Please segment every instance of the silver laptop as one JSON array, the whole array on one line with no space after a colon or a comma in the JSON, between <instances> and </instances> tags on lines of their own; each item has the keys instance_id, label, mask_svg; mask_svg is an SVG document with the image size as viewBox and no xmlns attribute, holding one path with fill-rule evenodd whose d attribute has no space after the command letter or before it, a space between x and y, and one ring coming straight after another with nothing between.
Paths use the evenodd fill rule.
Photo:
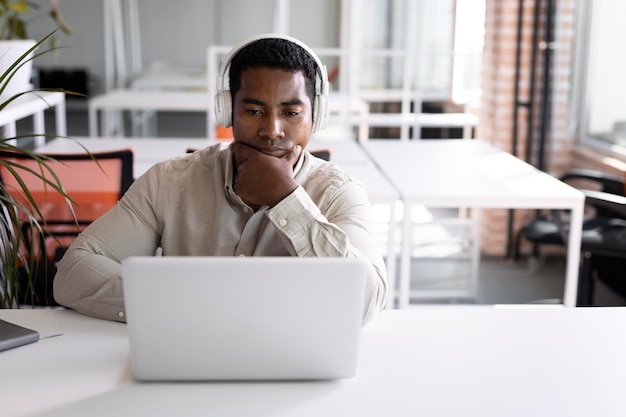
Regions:
<instances>
[{"instance_id":1,"label":"silver laptop","mask_svg":"<svg viewBox=\"0 0 626 417\"><path fill-rule=\"evenodd\" d=\"M130 345L132 375L139 380L295 380L348 378L355 376L359 338L362 322L367 266L363 260L337 258L259 257L129 257L121 263Z\"/></svg>"}]
</instances>

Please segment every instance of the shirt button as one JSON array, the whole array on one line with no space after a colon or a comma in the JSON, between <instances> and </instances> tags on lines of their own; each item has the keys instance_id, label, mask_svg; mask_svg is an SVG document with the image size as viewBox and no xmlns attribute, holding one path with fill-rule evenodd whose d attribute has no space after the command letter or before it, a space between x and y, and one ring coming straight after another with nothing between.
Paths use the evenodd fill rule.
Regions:
<instances>
[{"instance_id":1,"label":"shirt button","mask_svg":"<svg viewBox=\"0 0 626 417\"><path fill-rule=\"evenodd\" d=\"M122 318L126 315L125 314L123 311L119 311L121 312L118 312L118 315L121 319Z\"/></svg>"},{"instance_id":2,"label":"shirt button","mask_svg":"<svg viewBox=\"0 0 626 417\"><path fill-rule=\"evenodd\" d=\"M280 219L279 221L279 225L282 226L286 226L287 224L287 220L283 218L284 219Z\"/></svg>"}]
</instances>

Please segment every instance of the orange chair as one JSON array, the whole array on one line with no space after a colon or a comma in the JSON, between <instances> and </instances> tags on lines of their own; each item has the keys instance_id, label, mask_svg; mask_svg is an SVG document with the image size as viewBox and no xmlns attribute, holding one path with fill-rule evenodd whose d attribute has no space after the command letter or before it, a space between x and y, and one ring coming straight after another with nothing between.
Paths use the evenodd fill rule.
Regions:
<instances>
[{"instance_id":1,"label":"orange chair","mask_svg":"<svg viewBox=\"0 0 626 417\"><path fill-rule=\"evenodd\" d=\"M122 149L108 152L61 154L44 154L44 162L50 170L42 166L40 162L23 153L6 151L0 151L0 181L13 198L34 214L41 227L32 224L25 212L20 214L25 257L36 272L33 282L25 283L29 288L20 288L21 294L28 298L25 303L36 305L56 305L52 296L52 280L57 270L54 266L74 239L87 225L113 207L133 182L133 149ZM35 172L54 183L55 179L51 171L55 173L71 201L67 200L49 184L33 173ZM36 202L39 212L33 212L33 205L20 184L9 171L9 167L17 171L32 198Z\"/></svg>"}]
</instances>

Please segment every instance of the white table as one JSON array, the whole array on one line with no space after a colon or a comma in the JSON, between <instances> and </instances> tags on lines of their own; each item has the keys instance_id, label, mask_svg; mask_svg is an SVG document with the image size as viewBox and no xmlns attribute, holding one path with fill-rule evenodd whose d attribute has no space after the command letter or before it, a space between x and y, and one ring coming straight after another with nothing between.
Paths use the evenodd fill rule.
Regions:
<instances>
[{"instance_id":1,"label":"white table","mask_svg":"<svg viewBox=\"0 0 626 417\"><path fill-rule=\"evenodd\" d=\"M114 128L118 129L117 136L124 136L123 125L120 121L120 113L124 111L133 111L143 113L147 111L203 112L209 110L209 98L206 92L184 91L151 91L129 90L114 90L108 93L97 96L89 100L89 136L94 137L99 136L100 127L102 131L102 136L107 137L114 136ZM98 117L98 112L101 112L101 125L99 128Z\"/></svg>"},{"instance_id":2,"label":"white table","mask_svg":"<svg viewBox=\"0 0 626 417\"><path fill-rule=\"evenodd\" d=\"M36 148L37 152L48 153L80 153L85 152L81 145L91 152L97 152L128 148L132 148L134 152L134 159L133 174L135 178L141 175L156 163L173 157L185 155L187 148L203 148L217 142L215 140L179 138L116 138L112 137L104 138L75 137L70 139L66 138L58 138Z\"/></svg>"},{"instance_id":3,"label":"white table","mask_svg":"<svg viewBox=\"0 0 626 417\"><path fill-rule=\"evenodd\" d=\"M378 169L360 145L353 141L318 140L312 139L308 146L308 150L323 149L329 149L331 153L331 160L341 166L346 172L362 182L365 186L372 203L388 206L390 223L387 235L387 267L390 284L390 293L388 299L388 305L392 306L395 298L393 291L395 287L396 263L395 205L399 198L399 192ZM152 138L88 138L78 137L73 139L63 138L54 139L44 146L37 147L37 151L45 153L63 153L84 152L83 146L91 152L107 151L124 148L132 148L134 152L134 162L133 171L134 177L138 177L156 163L173 157L183 155L188 148L203 148L217 142L216 140L177 138L176 139Z\"/></svg>"},{"instance_id":4,"label":"white table","mask_svg":"<svg viewBox=\"0 0 626 417\"><path fill-rule=\"evenodd\" d=\"M367 113L369 114L352 115L347 119L351 125L359 126L359 141L365 141L369 139L368 134L370 126L377 127L408 127L413 128L412 139L416 140L421 138L421 128L463 128L463 138L468 139L472 137L471 133L472 129L478 125L479 120L478 116L468 113Z\"/></svg>"},{"instance_id":5,"label":"white table","mask_svg":"<svg viewBox=\"0 0 626 417\"><path fill-rule=\"evenodd\" d=\"M142 73L131 81L131 89L136 90L161 91L176 91L184 90L207 91L207 77L206 70L201 68L191 68L187 69L171 68L165 68L163 69L149 70Z\"/></svg>"},{"instance_id":6,"label":"white table","mask_svg":"<svg viewBox=\"0 0 626 417\"><path fill-rule=\"evenodd\" d=\"M66 127L66 117L65 94L60 92L52 92L40 91L23 95L11 103L0 112L0 127L4 126L6 137L16 137L16 121L33 115L33 120L35 139L35 145L39 146L45 143L45 137L41 135L46 134L44 111L50 108L55 108L56 134L59 136L66 136L67 132Z\"/></svg>"},{"instance_id":7,"label":"white table","mask_svg":"<svg viewBox=\"0 0 626 417\"><path fill-rule=\"evenodd\" d=\"M147 125L149 112L161 111L182 112L194 112L207 113L207 138L215 138L215 122L213 114L213 97L206 91L191 90L187 91L177 89L165 90L119 89L95 97L89 100L89 133L91 137L101 136L105 137L118 136L125 136L124 127L121 115L124 111L130 111L143 118L141 123L144 128L141 132L142 137L157 133ZM330 122L340 122L351 115L357 115L362 116L368 114L369 108L365 101L333 93L329 95L328 103ZM360 135L364 135L367 131L367 127L359 122L353 124L359 126ZM135 135L139 132L138 125L133 118L132 124ZM101 117L99 123L98 118L99 112Z\"/></svg>"},{"instance_id":8,"label":"white table","mask_svg":"<svg viewBox=\"0 0 626 417\"><path fill-rule=\"evenodd\" d=\"M56 138L43 145L37 146L37 151L45 153L63 153L84 152L83 146L88 150L92 152L108 151L123 148L132 148L135 152L134 159L135 163L134 176L138 177L155 163L177 156L183 155L188 148L202 148L220 142L228 143L228 140L182 138L150 138L90 137L75 137L71 138ZM353 141L329 140L320 140L312 139L307 148L308 150L327 149L331 150L331 160L344 168L352 167L364 173L366 167L375 168L372 160L359 144ZM394 188L381 176L374 185L386 182L389 187Z\"/></svg>"},{"instance_id":9,"label":"white table","mask_svg":"<svg viewBox=\"0 0 626 417\"><path fill-rule=\"evenodd\" d=\"M551 176L536 169L523 161L480 140L458 140L418 141L371 140L364 144L364 148L382 171L397 188L404 203L403 230L400 275L399 304L400 308L408 307L411 296L443 297L451 295L444 292L424 293L410 292L411 258L411 210L413 205L443 208L471 208L478 212L482 208L543 208L568 209L572 212L568 248L564 300L565 306L575 306L577 289L584 197L582 193ZM474 295L478 273L476 264L471 276L470 297ZM474 245L473 259L478 259L480 248L477 241Z\"/></svg>"},{"instance_id":10,"label":"white table","mask_svg":"<svg viewBox=\"0 0 626 417\"><path fill-rule=\"evenodd\" d=\"M135 383L130 375L128 342L125 325L86 317L71 311L35 310L0 310L0 318L46 333L59 332L63 335L0 353L0 388L3 417L32 416L150 417L171 416L381 416L474 416L489 417L518 416L626 416L623 376L626 372L626 333L619 330L626 319L626 309L622 308L496 307L462 307L448 306L386 311L363 329L356 377L341 381L249 383Z\"/></svg>"}]
</instances>

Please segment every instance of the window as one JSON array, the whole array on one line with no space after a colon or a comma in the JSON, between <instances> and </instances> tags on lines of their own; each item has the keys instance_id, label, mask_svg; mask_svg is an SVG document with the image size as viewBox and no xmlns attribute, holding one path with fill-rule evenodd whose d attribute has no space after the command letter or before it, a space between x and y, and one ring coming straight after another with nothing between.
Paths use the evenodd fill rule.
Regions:
<instances>
[{"instance_id":1,"label":"window","mask_svg":"<svg viewBox=\"0 0 626 417\"><path fill-rule=\"evenodd\" d=\"M485 0L440 0L435 2L428 0L369 0L354 2L354 11L357 17L352 20L353 27L343 29L352 31L351 39L358 39L358 44L350 45L362 52L353 75L359 78L358 88L362 90L373 89L398 89L407 88L417 90L423 95L466 102L480 90L480 71L484 32ZM386 51L377 55L376 51Z\"/></svg>"},{"instance_id":2,"label":"window","mask_svg":"<svg viewBox=\"0 0 626 417\"><path fill-rule=\"evenodd\" d=\"M626 14L626 3L622 0L581 0L578 16L587 20L587 36L581 36L582 50L582 69L585 74L581 121L582 142L595 143L622 153L626 152L626 76L626 54L624 54L624 41L626 37L626 26L623 21Z\"/></svg>"}]
</instances>

